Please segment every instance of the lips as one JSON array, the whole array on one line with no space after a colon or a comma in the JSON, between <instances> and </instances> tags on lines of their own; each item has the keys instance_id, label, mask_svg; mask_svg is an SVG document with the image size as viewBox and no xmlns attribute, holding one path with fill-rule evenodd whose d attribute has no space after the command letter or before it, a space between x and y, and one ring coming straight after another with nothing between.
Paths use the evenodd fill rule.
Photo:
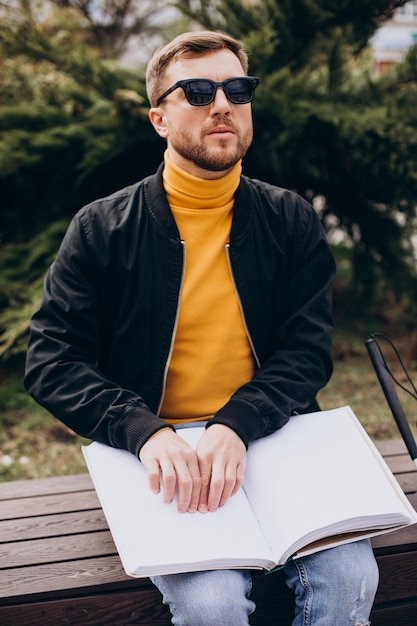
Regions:
<instances>
[{"instance_id":1,"label":"lips","mask_svg":"<svg viewBox=\"0 0 417 626\"><path fill-rule=\"evenodd\" d=\"M222 126L218 126L209 131L209 135L217 134L222 135L227 135L234 134L234 132L231 127Z\"/></svg>"}]
</instances>

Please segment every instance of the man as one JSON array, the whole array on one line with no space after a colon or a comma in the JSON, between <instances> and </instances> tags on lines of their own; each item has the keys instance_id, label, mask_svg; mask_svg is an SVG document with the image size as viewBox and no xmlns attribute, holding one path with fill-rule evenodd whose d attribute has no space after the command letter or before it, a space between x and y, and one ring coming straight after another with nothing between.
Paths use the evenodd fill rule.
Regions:
<instances>
[{"instance_id":1,"label":"man","mask_svg":"<svg viewBox=\"0 0 417 626\"><path fill-rule=\"evenodd\" d=\"M247 57L237 41L220 33L185 33L157 51L148 66L147 79L151 124L167 144L163 165L155 175L82 209L74 218L55 261L47 275L43 302L32 320L25 384L36 399L79 434L137 454L147 471L151 490L162 490L167 504L176 497L179 513L215 514L242 485L248 443L283 427L292 414L313 410L317 391L325 385L331 374L331 288L335 264L316 214L298 195L241 175L241 161L252 141L251 103L258 80L247 76ZM361 541L287 564L287 583L296 593L295 624L334 625L367 624L377 584L377 570L369 542ZM239 571L216 571L154 577L177 625L244 625L255 608L250 598L250 573ZM175 427L198 420L208 424L195 452L176 434Z\"/></svg>"}]
</instances>

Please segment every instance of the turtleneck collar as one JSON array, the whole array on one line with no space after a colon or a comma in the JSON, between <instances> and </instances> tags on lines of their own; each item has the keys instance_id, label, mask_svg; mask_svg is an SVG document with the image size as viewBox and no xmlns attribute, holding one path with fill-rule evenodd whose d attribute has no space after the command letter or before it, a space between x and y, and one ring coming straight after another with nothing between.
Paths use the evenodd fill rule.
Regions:
<instances>
[{"instance_id":1,"label":"turtleneck collar","mask_svg":"<svg viewBox=\"0 0 417 626\"><path fill-rule=\"evenodd\" d=\"M174 164L169 157L167 150L164 155L163 185L171 208L200 209L211 209L223 207L232 202L237 188L239 186L242 169L242 164L241 160L224 176L218 179L212 180L201 179L189 174Z\"/></svg>"}]
</instances>

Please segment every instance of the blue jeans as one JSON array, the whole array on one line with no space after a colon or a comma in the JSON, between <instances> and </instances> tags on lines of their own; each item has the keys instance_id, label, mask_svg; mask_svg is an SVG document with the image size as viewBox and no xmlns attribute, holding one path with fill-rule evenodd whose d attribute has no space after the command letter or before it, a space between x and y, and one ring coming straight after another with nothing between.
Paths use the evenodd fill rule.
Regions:
<instances>
[{"instance_id":1,"label":"blue jeans","mask_svg":"<svg viewBox=\"0 0 417 626\"><path fill-rule=\"evenodd\" d=\"M295 593L295 614L293 626L367 626L378 583L378 569L369 540L363 540L320 552L288 563L284 569L287 579L287 584ZM177 626L243 626L249 624L249 615L255 611L255 603L250 600L251 584L250 572L242 570L218 570L201 572L152 577L153 582L163 595L163 602L169 606L172 616L172 623Z\"/></svg>"}]
</instances>

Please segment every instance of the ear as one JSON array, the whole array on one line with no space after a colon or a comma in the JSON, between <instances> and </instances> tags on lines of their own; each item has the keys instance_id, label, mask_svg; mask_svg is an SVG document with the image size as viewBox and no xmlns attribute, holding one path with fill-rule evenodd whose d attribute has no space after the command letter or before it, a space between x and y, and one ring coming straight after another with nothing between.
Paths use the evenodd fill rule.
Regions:
<instances>
[{"instance_id":1,"label":"ear","mask_svg":"<svg viewBox=\"0 0 417 626\"><path fill-rule=\"evenodd\" d=\"M150 109L149 114L149 118L151 123L158 134L163 138L168 138L168 131L166 117L162 108L163 107L155 107Z\"/></svg>"}]
</instances>

